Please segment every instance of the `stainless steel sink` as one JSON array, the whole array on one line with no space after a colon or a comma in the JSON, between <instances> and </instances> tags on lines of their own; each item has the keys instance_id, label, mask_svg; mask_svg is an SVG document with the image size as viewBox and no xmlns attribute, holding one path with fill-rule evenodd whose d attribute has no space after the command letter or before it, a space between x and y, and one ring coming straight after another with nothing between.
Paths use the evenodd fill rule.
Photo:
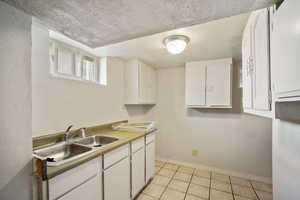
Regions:
<instances>
[{"instance_id":1,"label":"stainless steel sink","mask_svg":"<svg viewBox=\"0 0 300 200\"><path fill-rule=\"evenodd\" d=\"M64 142L59 144L37 150L33 152L35 156L39 157L40 159L47 160L47 165L50 166L55 166L60 165L68 161L73 160L79 157L84 155L93 149L91 148L86 146L75 144L68 144Z\"/></svg>"},{"instance_id":2,"label":"stainless steel sink","mask_svg":"<svg viewBox=\"0 0 300 200\"><path fill-rule=\"evenodd\" d=\"M97 136L93 136L81 139L81 140L76 141L76 143L87 146L92 147L100 147L104 145L110 144L120 139L117 138L108 136L98 135Z\"/></svg>"}]
</instances>

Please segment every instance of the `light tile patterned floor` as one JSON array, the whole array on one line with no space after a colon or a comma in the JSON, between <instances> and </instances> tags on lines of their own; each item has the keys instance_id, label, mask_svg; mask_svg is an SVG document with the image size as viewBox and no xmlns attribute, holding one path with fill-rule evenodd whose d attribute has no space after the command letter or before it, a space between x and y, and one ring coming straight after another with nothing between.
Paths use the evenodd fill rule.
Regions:
<instances>
[{"instance_id":1,"label":"light tile patterned floor","mask_svg":"<svg viewBox=\"0 0 300 200\"><path fill-rule=\"evenodd\" d=\"M182 166L172 163L168 163L160 161L156 161L156 174L154 178L135 200L272 200L272 185L260 182L248 180L241 178L204 170L191 168L192 167Z\"/></svg>"}]
</instances>

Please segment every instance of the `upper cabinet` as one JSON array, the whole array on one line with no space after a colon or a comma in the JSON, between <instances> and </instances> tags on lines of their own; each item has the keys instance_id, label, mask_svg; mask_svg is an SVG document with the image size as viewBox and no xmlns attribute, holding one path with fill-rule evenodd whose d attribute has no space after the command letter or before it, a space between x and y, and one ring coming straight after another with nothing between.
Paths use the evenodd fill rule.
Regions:
<instances>
[{"instance_id":1,"label":"upper cabinet","mask_svg":"<svg viewBox=\"0 0 300 200\"><path fill-rule=\"evenodd\" d=\"M271 108L271 90L270 85L271 81L270 76L270 40L269 9L263 9L253 12L250 16L248 22L244 30L242 45L242 57L243 61L242 63L243 85L243 103L244 111L247 113L255 114L268 117L272 117Z\"/></svg>"},{"instance_id":2,"label":"upper cabinet","mask_svg":"<svg viewBox=\"0 0 300 200\"><path fill-rule=\"evenodd\" d=\"M232 108L231 102L232 72L232 58L227 59L212 60L206 61L192 62L186 63L185 73L186 87L186 104L188 107L209 108Z\"/></svg>"},{"instance_id":3,"label":"upper cabinet","mask_svg":"<svg viewBox=\"0 0 300 200\"><path fill-rule=\"evenodd\" d=\"M185 83L186 91L186 105L189 106L205 106L206 104L206 67L205 63L201 62L189 62L191 63L186 63L185 72L185 79L186 85Z\"/></svg>"},{"instance_id":4,"label":"upper cabinet","mask_svg":"<svg viewBox=\"0 0 300 200\"><path fill-rule=\"evenodd\" d=\"M253 36L254 40L253 51L253 61L254 69L253 67L254 83L254 89L253 93L254 105L254 109L258 110L262 110L269 111L270 109L270 98L271 100L270 91L270 57L269 50L270 46L269 35L269 18L268 9L265 9L257 11L253 26Z\"/></svg>"},{"instance_id":5,"label":"upper cabinet","mask_svg":"<svg viewBox=\"0 0 300 200\"><path fill-rule=\"evenodd\" d=\"M157 83L156 76L156 70L152 67L140 61L135 59L136 60L130 60L126 63L125 70L125 104L155 104L156 102L156 81Z\"/></svg>"},{"instance_id":6,"label":"upper cabinet","mask_svg":"<svg viewBox=\"0 0 300 200\"><path fill-rule=\"evenodd\" d=\"M299 12L300 6L300 1L294 0L288 0L283 2L274 15L273 22L273 29L271 32L272 40L272 44L271 48L272 52L272 72L273 82L272 87L275 97L277 101L292 101L300 99L300 77L299 79L300 69L299 65L300 61L300 55L299 57L300 48L300 16Z\"/></svg>"}]
</instances>

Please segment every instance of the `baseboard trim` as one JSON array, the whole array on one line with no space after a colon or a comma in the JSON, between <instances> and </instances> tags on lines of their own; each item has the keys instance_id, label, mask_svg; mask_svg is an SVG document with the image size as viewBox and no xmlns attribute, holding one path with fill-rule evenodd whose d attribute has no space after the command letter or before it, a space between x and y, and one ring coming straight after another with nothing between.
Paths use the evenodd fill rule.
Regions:
<instances>
[{"instance_id":1,"label":"baseboard trim","mask_svg":"<svg viewBox=\"0 0 300 200\"><path fill-rule=\"evenodd\" d=\"M228 170L223 169L209 166L198 164L191 163L175 160L171 159L167 159L159 156L156 156L156 159L159 160L166 162L171 162L179 165L183 165L195 168L202 169L203 169L220 173L228 174L228 175L242 178L257 181L271 184L272 182L272 178L270 177L257 176L252 174L247 174L234 171Z\"/></svg>"}]
</instances>

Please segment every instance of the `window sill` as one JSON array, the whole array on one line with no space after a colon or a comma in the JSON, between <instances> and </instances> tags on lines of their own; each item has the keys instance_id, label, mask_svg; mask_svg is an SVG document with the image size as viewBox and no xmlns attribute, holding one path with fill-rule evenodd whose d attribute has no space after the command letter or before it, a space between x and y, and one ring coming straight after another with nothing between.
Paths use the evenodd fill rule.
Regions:
<instances>
[{"instance_id":1,"label":"window sill","mask_svg":"<svg viewBox=\"0 0 300 200\"><path fill-rule=\"evenodd\" d=\"M68 80L75 81L79 83L90 84L96 85L101 87L105 87L108 85L106 84L102 84L98 82L90 81L82 79L79 77L77 78L72 76L64 75L57 74L53 73L50 73L50 78L59 79L63 79Z\"/></svg>"}]
</instances>

